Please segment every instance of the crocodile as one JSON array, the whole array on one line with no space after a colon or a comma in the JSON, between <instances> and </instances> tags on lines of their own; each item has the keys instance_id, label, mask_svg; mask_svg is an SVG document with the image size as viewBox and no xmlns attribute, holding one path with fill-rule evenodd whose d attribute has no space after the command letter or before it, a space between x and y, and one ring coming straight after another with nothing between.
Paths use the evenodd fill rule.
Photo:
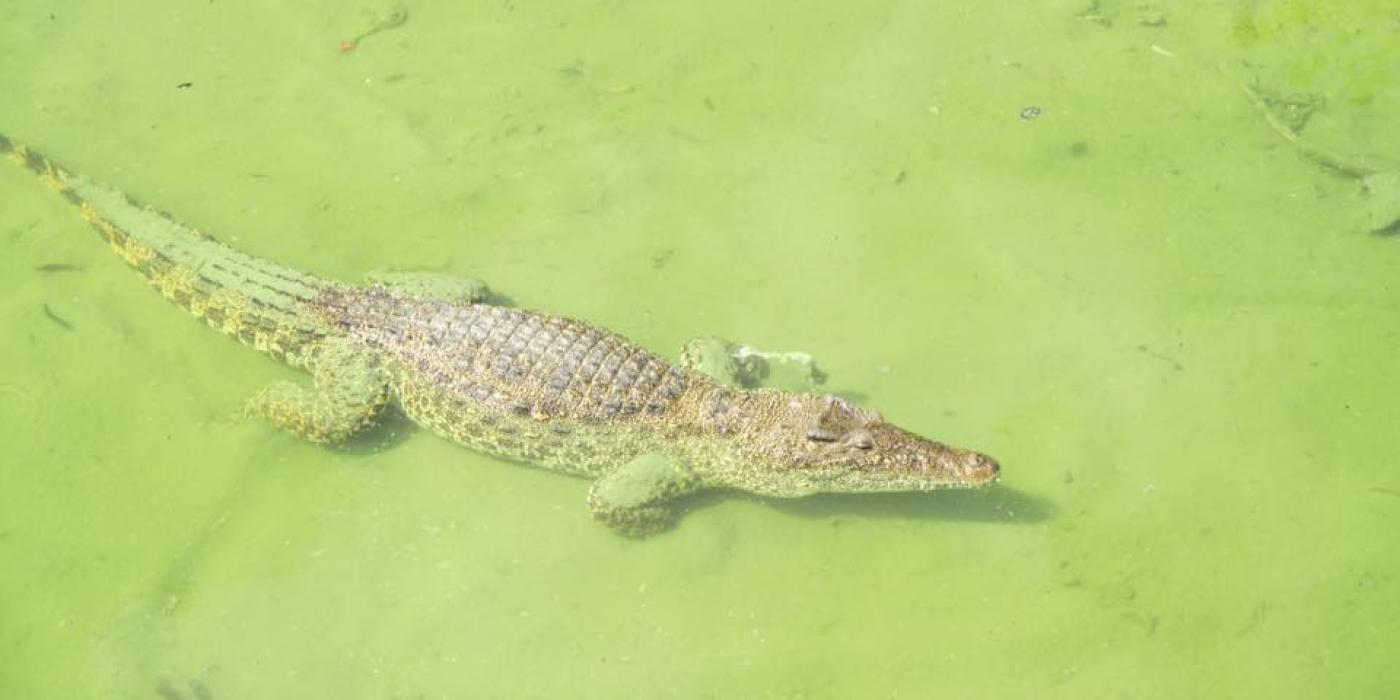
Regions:
<instances>
[{"instance_id":1,"label":"crocodile","mask_svg":"<svg viewBox=\"0 0 1400 700\"><path fill-rule=\"evenodd\" d=\"M113 249L165 297L228 336L310 374L310 383L279 381L254 394L246 410L297 436L318 443L341 443L374 426L391 405L415 423L460 444L494 456L592 479L587 498L591 516L623 534L643 537L674 525L678 499L704 489L726 489L784 498L820 493L896 492L979 486L998 481L999 465L989 456L929 439L886 422L880 414L839 396L742 385L719 372L703 372L713 359L685 354L674 364L610 331L577 320L497 303L483 282L436 273L387 273L360 284L343 283L297 271L234 249L157 209L136 202L117 189L73 173L26 146L0 135L0 153L32 172L69 201Z\"/></svg>"}]
</instances>

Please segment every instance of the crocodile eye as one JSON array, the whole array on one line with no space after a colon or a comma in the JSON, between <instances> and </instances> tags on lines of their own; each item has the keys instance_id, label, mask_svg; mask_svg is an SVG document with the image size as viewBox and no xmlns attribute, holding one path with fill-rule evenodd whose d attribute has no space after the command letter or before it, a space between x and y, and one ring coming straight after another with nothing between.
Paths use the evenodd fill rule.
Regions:
<instances>
[{"instance_id":1,"label":"crocodile eye","mask_svg":"<svg viewBox=\"0 0 1400 700\"><path fill-rule=\"evenodd\" d=\"M808 431L807 436L809 440L820 442L832 442L836 441L838 436L832 431L821 429L813 429Z\"/></svg>"}]
</instances>

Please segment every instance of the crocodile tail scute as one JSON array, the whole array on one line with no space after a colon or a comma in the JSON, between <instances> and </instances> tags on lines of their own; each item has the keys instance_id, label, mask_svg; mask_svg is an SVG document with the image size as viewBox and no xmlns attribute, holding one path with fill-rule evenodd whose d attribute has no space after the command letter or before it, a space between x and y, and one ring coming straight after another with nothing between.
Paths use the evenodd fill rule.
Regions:
<instances>
[{"instance_id":1,"label":"crocodile tail scute","mask_svg":"<svg viewBox=\"0 0 1400 700\"><path fill-rule=\"evenodd\" d=\"M117 190L72 173L27 146L0 134L0 153L31 172L77 208L121 258L167 298L210 325L250 346L296 365L301 363L303 351L323 338L323 327L304 313L302 305L334 284L234 250L161 212L131 201Z\"/></svg>"},{"instance_id":2,"label":"crocodile tail scute","mask_svg":"<svg viewBox=\"0 0 1400 700\"><path fill-rule=\"evenodd\" d=\"M22 167L32 172L46 185L62 196L71 204L78 208L83 218L93 225L102 236L125 261L153 281L158 270L147 269L156 257L150 249L135 242L129 234L109 220L100 215L73 187L78 178L41 154L22 143L16 142L0 133L0 152Z\"/></svg>"}]
</instances>

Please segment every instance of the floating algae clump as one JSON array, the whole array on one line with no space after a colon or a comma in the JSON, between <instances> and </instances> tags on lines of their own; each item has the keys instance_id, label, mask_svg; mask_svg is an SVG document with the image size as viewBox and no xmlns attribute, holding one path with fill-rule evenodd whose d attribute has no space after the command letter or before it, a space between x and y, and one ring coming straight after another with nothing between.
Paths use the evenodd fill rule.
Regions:
<instances>
[{"instance_id":1,"label":"floating algae clump","mask_svg":"<svg viewBox=\"0 0 1400 700\"><path fill-rule=\"evenodd\" d=\"M1400 15L1392 0L1359 0L1342 4L1327 0L1279 0L1248 3L1233 22L1233 39L1243 51L1242 61L1253 77L1245 89L1270 124L1305 157L1323 167L1362 183L1366 198L1367 228L1378 233L1391 233L1400 227L1400 131L1392 127L1400 110L1400 41Z\"/></svg>"}]
</instances>

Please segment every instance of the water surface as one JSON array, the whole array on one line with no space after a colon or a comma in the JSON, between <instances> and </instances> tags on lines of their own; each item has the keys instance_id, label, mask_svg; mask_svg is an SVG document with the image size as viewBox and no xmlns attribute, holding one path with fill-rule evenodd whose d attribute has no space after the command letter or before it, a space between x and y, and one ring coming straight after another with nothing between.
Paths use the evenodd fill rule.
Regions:
<instances>
[{"instance_id":1,"label":"water surface","mask_svg":"<svg viewBox=\"0 0 1400 700\"><path fill-rule=\"evenodd\" d=\"M296 375L194 324L139 283L62 202L17 168L1 168L0 426L0 697L1005 697L1378 696L1391 689L1400 611L1396 424L1399 242L1385 223L1388 192L1318 161L1324 151L1377 173L1400 168L1397 17L1387 2L1053 2L1002 10L983 3L794 3L406 2L407 19L343 48L401 6L339 3L49 4L20 0L0 9L0 130L255 254L343 280L377 268L445 270L482 277L523 305L588 319L671 356L688 336L710 332L768 348L811 351L841 391L915 430L997 456L1004 482L987 492L775 502L743 497L697 499L674 533L638 543L589 522L583 481L488 459L397 422L354 451L303 445L239 414L243 400L264 383Z\"/></svg>"}]
</instances>

